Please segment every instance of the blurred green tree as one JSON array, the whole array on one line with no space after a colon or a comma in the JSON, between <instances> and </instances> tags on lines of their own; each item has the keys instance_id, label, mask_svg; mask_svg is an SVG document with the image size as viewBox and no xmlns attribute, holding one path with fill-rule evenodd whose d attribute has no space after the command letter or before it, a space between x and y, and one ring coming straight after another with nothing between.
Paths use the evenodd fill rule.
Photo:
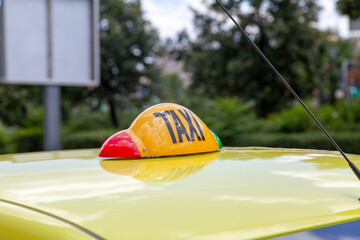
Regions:
<instances>
[{"instance_id":1,"label":"blurred green tree","mask_svg":"<svg viewBox=\"0 0 360 240\"><path fill-rule=\"evenodd\" d=\"M323 82L324 86L321 92L322 103L327 103L334 104L336 100L335 93L338 88L341 77L342 71L341 73L342 61L345 59L351 59L355 57L355 50L353 44L347 39L341 39L336 33L328 32L326 36L328 41L326 45L327 47L328 57L325 66L322 70L323 74Z\"/></svg>"},{"instance_id":2,"label":"blurred green tree","mask_svg":"<svg viewBox=\"0 0 360 240\"><path fill-rule=\"evenodd\" d=\"M146 97L150 97L152 83L160 76L159 72L154 65L157 51L158 35L149 22L144 19L141 9L140 0L127 1L123 0L102 0L100 3L100 27L101 49L101 86L97 88L90 90L90 94L98 99L99 105L104 101L109 106L112 122L115 128L119 126L117 114L117 108L126 106L131 98L133 103L137 100L142 103Z\"/></svg>"},{"instance_id":3,"label":"blurred green tree","mask_svg":"<svg viewBox=\"0 0 360 240\"><path fill-rule=\"evenodd\" d=\"M39 106L42 102L42 88L38 86L22 86L14 85L0 84L0 122L2 122L8 126L17 126L21 127L27 125L26 121L30 115L31 108L35 106Z\"/></svg>"},{"instance_id":4,"label":"blurred green tree","mask_svg":"<svg viewBox=\"0 0 360 240\"><path fill-rule=\"evenodd\" d=\"M197 36L196 40L192 42L192 56L187 63L192 66L194 86L206 85L207 93L213 96L223 95L238 96L245 100L255 100L257 112L262 116L279 109L285 105L290 94L284 87L281 82L258 55L214 0L208 2L206 11L193 10L194 20ZM316 24L319 7L316 1L304 0L225 0L224 4L245 29L249 35L299 95L304 98L312 95L313 89L319 86L322 80L322 75L321 71L324 67L328 54L326 45L327 39L321 31L312 26Z\"/></svg>"},{"instance_id":5,"label":"blurred green tree","mask_svg":"<svg viewBox=\"0 0 360 240\"><path fill-rule=\"evenodd\" d=\"M356 19L360 17L360 1L358 0L338 0L336 3L337 10L342 14L344 15L348 15L351 19Z\"/></svg>"}]
</instances>

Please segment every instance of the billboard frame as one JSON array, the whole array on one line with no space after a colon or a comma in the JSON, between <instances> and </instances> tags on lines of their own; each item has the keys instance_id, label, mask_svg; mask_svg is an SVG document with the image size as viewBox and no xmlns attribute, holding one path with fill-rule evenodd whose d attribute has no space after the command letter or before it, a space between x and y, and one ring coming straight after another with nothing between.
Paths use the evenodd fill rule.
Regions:
<instances>
[{"instance_id":1,"label":"billboard frame","mask_svg":"<svg viewBox=\"0 0 360 240\"><path fill-rule=\"evenodd\" d=\"M5 55L4 49L5 51L4 44L4 38L3 33L4 29L3 12L3 0L0 0L0 83L3 76L5 76L5 70L4 53Z\"/></svg>"},{"instance_id":2,"label":"billboard frame","mask_svg":"<svg viewBox=\"0 0 360 240\"><path fill-rule=\"evenodd\" d=\"M90 46L91 44L90 56L91 54L90 74L91 78L84 81L84 79L73 79L69 80L55 79L52 76L52 50L48 50L47 58L48 60L48 65L46 71L48 74L47 78L41 79L24 79L10 78L6 72L6 40L4 37L6 29L4 9L6 8L6 2L12 0L0 0L0 83L20 85L31 85L54 86L64 86L95 87L100 85L100 45L99 22L99 0L91 0L91 12L90 10L91 18L91 39ZM48 23L47 32L47 47L48 49L52 47L51 38L51 23ZM47 7L47 15L50 16L50 9ZM53 0L46 0L49 4Z\"/></svg>"}]
</instances>

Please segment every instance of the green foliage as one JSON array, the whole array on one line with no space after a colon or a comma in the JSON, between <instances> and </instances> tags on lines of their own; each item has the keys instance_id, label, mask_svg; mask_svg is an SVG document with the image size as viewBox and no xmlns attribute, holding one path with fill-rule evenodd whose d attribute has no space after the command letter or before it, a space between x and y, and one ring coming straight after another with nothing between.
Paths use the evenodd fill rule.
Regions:
<instances>
[{"instance_id":1,"label":"green foliage","mask_svg":"<svg viewBox=\"0 0 360 240\"><path fill-rule=\"evenodd\" d=\"M328 53L328 57L326 60L322 70L323 80L322 78L323 83L320 89L316 89L319 91L320 99L322 103L329 103L334 104L336 100L335 95L335 91L337 90L339 81L341 78L342 71L341 68L343 59L352 59L355 54L354 45L348 40L340 39L336 34L329 32L325 32L323 42L326 42L325 48Z\"/></svg>"},{"instance_id":2,"label":"green foliage","mask_svg":"<svg viewBox=\"0 0 360 240\"><path fill-rule=\"evenodd\" d=\"M101 73L102 79L100 87L96 88L92 90L90 95L99 99L99 103L103 101L110 106L111 120L115 128L118 127L117 111L119 107L124 108L130 101L134 103L137 99L141 102L150 97L150 93L152 82L156 81L159 76L159 72L154 66L158 39L157 32L153 29L148 21L144 20L139 0L130 1L118 0L102 0L100 10L100 27L101 49Z\"/></svg>"},{"instance_id":3,"label":"green foliage","mask_svg":"<svg viewBox=\"0 0 360 240\"><path fill-rule=\"evenodd\" d=\"M31 103L26 106L26 114L14 124L10 127L5 128L5 127L0 120L0 144L1 148L0 150L0 154L18 152L38 151L42 150L42 138L43 116L43 112L42 108L33 108ZM15 126L22 126L20 127L13 127Z\"/></svg>"},{"instance_id":4,"label":"green foliage","mask_svg":"<svg viewBox=\"0 0 360 240\"><path fill-rule=\"evenodd\" d=\"M0 84L0 119L5 125L10 126L23 126L23 120L28 117L29 112L32 105L38 105L41 101L41 88L37 86L20 86L12 85Z\"/></svg>"},{"instance_id":5,"label":"green foliage","mask_svg":"<svg viewBox=\"0 0 360 240\"><path fill-rule=\"evenodd\" d=\"M100 148L105 140L113 134L119 130L111 129L97 129L99 130L87 131L82 131L73 133L69 133L63 136L62 140L62 144L64 149L73 149L94 148Z\"/></svg>"},{"instance_id":6,"label":"green foliage","mask_svg":"<svg viewBox=\"0 0 360 240\"><path fill-rule=\"evenodd\" d=\"M198 91L185 91L181 93L184 106L188 107L194 112L218 135L225 146L259 146L304 148L327 149L332 150L333 148L331 144L313 122L302 107L298 103L276 114L270 115L268 119L260 119L256 117L254 102L244 102L237 98L223 98L209 99ZM71 115L62 135L62 144L64 149L87 148L99 148L108 137L117 131L128 128L131 123L143 109L134 107L121 111L121 127L116 129L110 127L108 116L98 111L94 112L88 107L83 106ZM314 114L331 133L336 141L345 151L353 153L360 153L357 146L360 142L360 135L358 134L360 118L360 99L339 101L335 106L323 105L313 109ZM4 146L0 153L39 151L42 149L42 131L41 127L15 130L10 131L0 126L0 143ZM192 95L194 101L190 101L186 94Z\"/></svg>"},{"instance_id":7,"label":"green foliage","mask_svg":"<svg viewBox=\"0 0 360 240\"><path fill-rule=\"evenodd\" d=\"M193 71L194 86L206 85L207 94L214 96L225 95L238 96L246 101L255 100L257 112L264 116L268 113L282 108L286 103L286 98L289 94L281 82L256 53L247 41L234 26L227 24L228 18L218 5L213 1L207 7L207 11L203 13L194 10L194 24L198 33L197 37L192 46L192 56L188 62ZM309 96L314 88L320 85L322 77L321 71L328 56L327 49L324 42L326 39L321 32L311 26L317 19L319 8L316 1L308 0L287 0L283 1L273 0L250 1L244 0L242 1L226 1L225 4L235 18L237 18L246 29L250 36L270 60L290 83L295 91L303 97ZM243 11L245 5L252 10Z\"/></svg>"},{"instance_id":8,"label":"green foliage","mask_svg":"<svg viewBox=\"0 0 360 240\"><path fill-rule=\"evenodd\" d=\"M161 94L161 100L167 102L174 102L182 105L190 109L204 121L210 129L216 133L220 138L224 145L231 144L233 141L236 135L246 132L256 131L265 127L264 126L263 121L257 118L255 108L255 102L244 102L238 98L234 97L230 97L210 99L204 93L204 88L186 89L180 89L175 76L170 76L169 80L171 82L168 86L166 83L164 87L166 90L169 86L172 86L167 92L172 94Z\"/></svg>"},{"instance_id":9,"label":"green foliage","mask_svg":"<svg viewBox=\"0 0 360 240\"><path fill-rule=\"evenodd\" d=\"M289 148L317 149L332 150L335 149L320 130L315 130L315 131L300 133L282 133L256 132L243 132L240 134L234 135L231 143L227 144L227 146L239 146L243 147L250 146ZM62 141L63 149L100 148L104 141L110 136L118 130L112 129L99 129L92 131L86 131L64 134ZM17 149L10 148L6 151L3 150L1 153L22 152L38 151L42 149L41 142L42 134L40 129L34 129L30 130L22 131L17 132L14 142L17 146ZM344 151L350 153L360 154L359 146L360 142L360 135L355 132L344 132L338 133L333 134L334 138ZM223 141L222 137L219 138Z\"/></svg>"},{"instance_id":10,"label":"green foliage","mask_svg":"<svg viewBox=\"0 0 360 240\"><path fill-rule=\"evenodd\" d=\"M302 104L296 103L291 108L285 109L280 112L277 114L273 114L269 116L269 120L273 124L272 131L283 132L300 132L309 130L312 125L313 125L313 121L309 116L308 114L301 105Z\"/></svg>"},{"instance_id":11,"label":"green foliage","mask_svg":"<svg viewBox=\"0 0 360 240\"><path fill-rule=\"evenodd\" d=\"M108 113L107 105L103 104L105 105L101 105L100 109L93 109L88 106L80 105L73 108L69 114L67 122L64 128L64 132L65 134L74 132L90 131L101 129L112 129L113 127L109 118ZM125 129L129 127L132 122L141 111L142 110L134 106L129 105L125 108L119 109L118 114L120 116L119 121L119 127L116 129Z\"/></svg>"},{"instance_id":12,"label":"green foliage","mask_svg":"<svg viewBox=\"0 0 360 240\"><path fill-rule=\"evenodd\" d=\"M251 146L271 147L286 148L294 148L311 149L332 150L337 151L330 142L322 132L318 128L318 130L309 132L299 133L258 133L244 134L237 136L237 137L233 145L236 146L244 146L242 147ZM360 135L355 132L342 132L333 134L333 137L338 144L342 149L344 151L348 153L360 154L360 150L358 146L360 145Z\"/></svg>"},{"instance_id":13,"label":"green foliage","mask_svg":"<svg viewBox=\"0 0 360 240\"><path fill-rule=\"evenodd\" d=\"M43 148L43 132L42 128L23 128L25 129L20 129L14 132L14 134L11 139L11 144L14 145L15 151L16 152L26 152L41 151Z\"/></svg>"},{"instance_id":14,"label":"green foliage","mask_svg":"<svg viewBox=\"0 0 360 240\"><path fill-rule=\"evenodd\" d=\"M44 111L42 107L37 108L30 106L28 106L27 116L20 121L22 127L27 128L42 128L43 126L43 119Z\"/></svg>"},{"instance_id":15,"label":"green foliage","mask_svg":"<svg viewBox=\"0 0 360 240\"><path fill-rule=\"evenodd\" d=\"M161 100L162 99L168 102L174 102L179 103L185 100L183 99L186 98L185 93L186 92L183 86L183 84L177 74L169 74L167 75L162 76L162 81L157 83L156 87L156 91L155 94L159 96Z\"/></svg>"},{"instance_id":16,"label":"green foliage","mask_svg":"<svg viewBox=\"0 0 360 240\"><path fill-rule=\"evenodd\" d=\"M339 101L334 105L321 105L311 110L315 116L326 129L332 131L353 131L360 130L360 99L348 99ZM301 132L317 130L319 128L299 103L295 103L291 108L284 109L276 114L269 114L268 123L272 132L281 132L286 133ZM309 101L305 105L310 106ZM263 130L267 131L264 127Z\"/></svg>"},{"instance_id":17,"label":"green foliage","mask_svg":"<svg viewBox=\"0 0 360 240\"><path fill-rule=\"evenodd\" d=\"M336 3L337 10L342 14L344 15L348 15L351 19L356 19L360 17L360 1L356 0L338 0Z\"/></svg>"},{"instance_id":18,"label":"green foliage","mask_svg":"<svg viewBox=\"0 0 360 240\"><path fill-rule=\"evenodd\" d=\"M11 147L9 143L9 135L4 126L2 122L0 120L0 154L3 154L8 153L12 151Z\"/></svg>"},{"instance_id":19,"label":"green foliage","mask_svg":"<svg viewBox=\"0 0 360 240\"><path fill-rule=\"evenodd\" d=\"M337 102L334 106L331 115L331 120L325 119L327 125L328 123L332 129L337 130L354 130L352 131L360 130L360 99L358 98L356 99L348 99L340 101ZM330 108L332 107L326 106L321 107L324 108Z\"/></svg>"},{"instance_id":20,"label":"green foliage","mask_svg":"<svg viewBox=\"0 0 360 240\"><path fill-rule=\"evenodd\" d=\"M16 123L11 125L13 127L5 127L0 120L0 154L19 152L38 151L42 150L42 140L43 136L42 132L43 122L43 112L42 108L34 108L31 103L24 105L26 111L21 119L17 119ZM10 111L11 118L17 116L17 111L12 112ZM24 103L22 98L20 106Z\"/></svg>"},{"instance_id":21,"label":"green foliage","mask_svg":"<svg viewBox=\"0 0 360 240\"><path fill-rule=\"evenodd\" d=\"M317 110L318 121L319 120L323 125L324 123L325 128L331 130L338 130L345 129L350 130L347 128L350 128L352 124L346 123L346 120L344 119L344 115L339 113L335 106L330 105L326 105L321 107Z\"/></svg>"},{"instance_id":22,"label":"green foliage","mask_svg":"<svg viewBox=\"0 0 360 240\"><path fill-rule=\"evenodd\" d=\"M256 115L254 108L255 104L252 102L244 103L240 100L236 98L218 98L210 102L210 107L206 114L202 118L203 120L208 126L211 129L220 137L221 141L225 144L231 143L236 136L244 132L249 132L254 131L258 127Z\"/></svg>"},{"instance_id":23,"label":"green foliage","mask_svg":"<svg viewBox=\"0 0 360 240\"><path fill-rule=\"evenodd\" d=\"M94 130L110 127L111 125L108 115L105 111L94 110L87 106L82 105L80 106L74 106L68 114L68 118L65 129L65 134L77 131L81 131Z\"/></svg>"}]
</instances>

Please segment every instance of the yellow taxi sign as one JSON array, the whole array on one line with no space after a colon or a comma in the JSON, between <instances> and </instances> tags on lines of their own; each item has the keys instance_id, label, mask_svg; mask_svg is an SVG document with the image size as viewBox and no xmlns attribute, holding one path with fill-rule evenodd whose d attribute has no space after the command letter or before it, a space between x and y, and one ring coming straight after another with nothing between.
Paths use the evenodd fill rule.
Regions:
<instances>
[{"instance_id":1,"label":"yellow taxi sign","mask_svg":"<svg viewBox=\"0 0 360 240\"><path fill-rule=\"evenodd\" d=\"M144 157L167 156L181 155L198 153L211 152L221 149L221 143L219 139L205 124L201 119L188 109L180 105L171 103L162 103L149 108L143 112L138 116L127 130L116 133L106 140L101 148L99 156L112 158L121 157Z\"/></svg>"}]
</instances>

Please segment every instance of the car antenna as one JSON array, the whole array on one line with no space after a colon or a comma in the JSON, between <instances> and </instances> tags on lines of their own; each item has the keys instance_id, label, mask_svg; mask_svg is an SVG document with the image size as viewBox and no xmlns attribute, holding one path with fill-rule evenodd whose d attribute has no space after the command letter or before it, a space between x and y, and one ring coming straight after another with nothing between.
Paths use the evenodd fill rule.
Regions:
<instances>
[{"instance_id":1,"label":"car antenna","mask_svg":"<svg viewBox=\"0 0 360 240\"><path fill-rule=\"evenodd\" d=\"M317 119L307 107L305 104L291 87L289 84L271 63L258 47L251 39L241 26L239 25L231 15L224 5L219 1L221 0L216 0L216 1L239 29L243 35L263 59L266 63L278 77L282 81L285 86L300 103L311 117L316 123L318 126L328 138L335 148L338 150L348 163L350 167L359 180L360 180L360 170L356 167L354 163L350 161L346 155L337 144L334 140Z\"/></svg>"}]
</instances>

